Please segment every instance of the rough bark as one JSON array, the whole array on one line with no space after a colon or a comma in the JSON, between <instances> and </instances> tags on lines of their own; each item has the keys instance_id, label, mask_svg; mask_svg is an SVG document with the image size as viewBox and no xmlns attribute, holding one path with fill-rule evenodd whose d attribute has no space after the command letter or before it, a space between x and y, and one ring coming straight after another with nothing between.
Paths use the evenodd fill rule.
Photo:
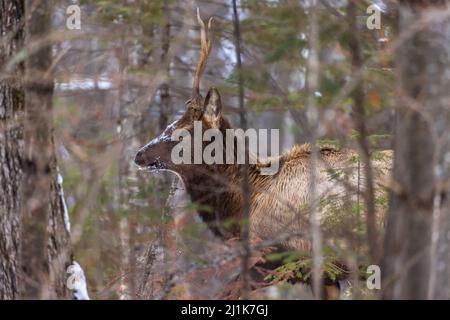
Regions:
<instances>
[{"instance_id":1,"label":"rough bark","mask_svg":"<svg viewBox=\"0 0 450 320\"><path fill-rule=\"evenodd\" d=\"M65 284L65 270L70 261L70 240L63 195L61 182L58 182L58 172L53 138L52 115L53 80L50 69L52 62L51 44L44 44L26 59L26 88L25 93L26 115L24 129L25 148L23 165L24 175L22 190L24 201L23 211L22 262L25 279L29 278L32 282L24 281L23 298L62 298L67 297L67 290ZM27 1L27 43L32 43L37 39L41 39L50 33L51 23L51 8L49 2L43 2Z\"/></svg>"},{"instance_id":2,"label":"rough bark","mask_svg":"<svg viewBox=\"0 0 450 320\"><path fill-rule=\"evenodd\" d=\"M19 276L20 224L20 199L18 193L22 175L20 163L22 132L21 116L24 104L22 83L18 80L22 71L21 65L16 65L0 75L3 76L9 75L13 77L0 79L0 300L7 299L15 299L19 297ZM0 1L0 32L2 39L0 46L0 69L4 69L6 64L22 48L24 33L23 35L22 19L24 15L24 8L23 1L7 1Z\"/></svg>"},{"instance_id":3,"label":"rough bark","mask_svg":"<svg viewBox=\"0 0 450 320\"><path fill-rule=\"evenodd\" d=\"M53 79L47 71L51 63L51 45L44 45L27 57L23 68L22 64L11 64L5 69L7 77L0 80L0 219L0 299L35 298L57 298L66 297L65 270L70 258L69 233L65 221L62 185L59 181L52 135L51 114L53 87ZM36 39L48 34L50 30L50 8L47 2L27 2L26 8L23 1L1 1L0 26L3 40L0 55L0 67L5 68L22 49L26 32L28 47ZM30 15L25 27L25 11ZM24 70L26 76L23 82Z\"/></svg>"},{"instance_id":4,"label":"rough bark","mask_svg":"<svg viewBox=\"0 0 450 320\"><path fill-rule=\"evenodd\" d=\"M51 131L50 123L51 117L51 102L53 91L53 83L51 78L45 74L51 64L51 46L43 46L27 57L25 64L25 99L26 113L24 125L24 133L25 147L23 161L23 182L21 190L24 201L22 211L23 234L22 240L23 284L23 298L40 298L44 293L44 283L48 283L48 269L45 252L47 243L49 239L46 231L48 210L50 205L50 189L52 178L52 171L50 167L52 156ZM49 8L42 4L34 8L32 1L26 1L26 12L28 20L26 24L26 44L30 47L32 43L49 32L48 15L45 10Z\"/></svg>"},{"instance_id":5,"label":"rough bark","mask_svg":"<svg viewBox=\"0 0 450 320\"><path fill-rule=\"evenodd\" d=\"M450 64L450 22L449 15L443 16L446 1L402 1L400 8L400 31L403 32L420 21L427 15L434 15L423 27L404 40L397 53L397 68L399 79L399 111L396 129L395 155L393 176L394 182L385 241L385 255L383 265L383 299L408 299L449 298L448 249L448 240L447 236L450 210L449 178L450 156L450 116L449 101L450 75L448 71Z\"/></svg>"},{"instance_id":6,"label":"rough bark","mask_svg":"<svg viewBox=\"0 0 450 320\"><path fill-rule=\"evenodd\" d=\"M64 197L62 182L59 177L53 135L51 141L52 154L50 167L51 171L50 202L50 207L48 211L46 231L48 235L47 248L46 253L48 269L48 292L43 294L48 298L56 298L60 299L67 298L73 298L72 293L67 290L66 284L67 276L66 272L67 266L73 261L70 237L70 223Z\"/></svg>"}]
</instances>

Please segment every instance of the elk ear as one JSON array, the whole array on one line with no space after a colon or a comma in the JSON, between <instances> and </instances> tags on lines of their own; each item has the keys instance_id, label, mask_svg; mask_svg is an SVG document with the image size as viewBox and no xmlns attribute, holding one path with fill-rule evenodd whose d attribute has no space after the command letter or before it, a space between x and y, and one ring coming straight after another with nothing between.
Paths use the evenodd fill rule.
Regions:
<instances>
[{"instance_id":1,"label":"elk ear","mask_svg":"<svg viewBox=\"0 0 450 320\"><path fill-rule=\"evenodd\" d=\"M222 105L220 95L218 91L215 87L209 88L209 90L205 99L204 106L204 111L203 115L206 121L210 122L214 127L219 127L219 121L221 117L222 113Z\"/></svg>"}]
</instances>

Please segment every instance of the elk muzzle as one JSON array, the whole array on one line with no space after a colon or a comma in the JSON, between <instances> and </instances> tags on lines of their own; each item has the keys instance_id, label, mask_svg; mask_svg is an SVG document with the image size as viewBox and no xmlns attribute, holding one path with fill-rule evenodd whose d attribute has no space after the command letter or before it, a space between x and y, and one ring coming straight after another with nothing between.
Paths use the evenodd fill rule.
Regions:
<instances>
[{"instance_id":1,"label":"elk muzzle","mask_svg":"<svg viewBox=\"0 0 450 320\"><path fill-rule=\"evenodd\" d=\"M167 169L167 159L168 147L165 142L156 141L152 141L140 149L138 151L135 156L135 160L134 161L136 165L147 168L152 169Z\"/></svg>"},{"instance_id":2,"label":"elk muzzle","mask_svg":"<svg viewBox=\"0 0 450 320\"><path fill-rule=\"evenodd\" d=\"M147 161L148 162L145 156L145 149L144 151L143 148L136 153L134 161L136 165L143 167L146 166Z\"/></svg>"}]
</instances>

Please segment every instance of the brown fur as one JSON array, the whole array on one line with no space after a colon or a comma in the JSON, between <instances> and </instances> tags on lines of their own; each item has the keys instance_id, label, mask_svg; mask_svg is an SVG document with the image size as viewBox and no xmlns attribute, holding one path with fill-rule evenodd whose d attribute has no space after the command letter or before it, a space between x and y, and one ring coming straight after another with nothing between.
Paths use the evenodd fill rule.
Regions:
<instances>
[{"instance_id":1,"label":"brown fur","mask_svg":"<svg viewBox=\"0 0 450 320\"><path fill-rule=\"evenodd\" d=\"M232 126L222 114L219 107L216 117L209 115L205 118L206 110L200 112L188 105L185 115L166 130L161 137L141 148L136 157L136 163L145 167L156 163L156 169L166 169L177 173L181 178L192 201L201 205L198 211L203 220L215 234L225 239L239 237L243 203L241 165L211 164L186 164L176 165L171 163L170 152L175 143L162 138L177 129L184 128L192 133L194 120L202 120L203 130L210 128L218 128L224 132ZM308 253L311 248L308 235L309 229L308 223L309 215L307 208L310 201L309 189L311 164L311 147L307 144L295 146L290 150L279 157L279 171L275 175L265 176L260 174L260 169L276 159L264 159L253 165L249 165L250 203L250 239L273 241L278 237L296 233L295 237L285 238L272 244L284 249ZM358 154L354 151L346 149L339 150L330 147L319 148L318 160L316 164L317 192L320 199L334 198L342 206L346 197L356 197L358 175L357 164L350 160ZM380 177L389 173L391 152L385 152L387 158L374 162L375 177ZM336 285L328 285L323 288L323 297L335 299L339 292ZM330 178L330 169L345 173L345 180L349 185ZM324 221L332 212L326 203L319 206Z\"/></svg>"},{"instance_id":2,"label":"brown fur","mask_svg":"<svg viewBox=\"0 0 450 320\"><path fill-rule=\"evenodd\" d=\"M176 173L182 180L193 202L200 204L199 214L215 234L226 239L240 236L240 225L243 203L241 165L213 164L174 164L171 159L171 151L177 142L170 141L170 136L175 129L185 129L192 133L194 120L202 121L203 129L216 128L221 130L225 141L225 130L232 128L229 122L222 114L222 107L219 92L214 88L210 89L204 100L199 93L199 81L210 51L210 43L206 41L205 27L199 16L202 33L202 53L196 69L192 98L186 103L187 107L185 114L171 125L159 136L140 149L136 156L135 162L140 166L158 170L168 170ZM250 239L273 241L279 237L295 233L295 237L284 237L279 241L274 241L284 249L309 252L310 248L307 208L311 199L310 194L311 149L308 144L295 146L288 152L279 157L279 171L271 176L260 175L261 169L277 159L263 159L256 164L249 165L250 205ZM317 192L319 200L336 199L333 205L323 201L318 205L324 221L331 212L331 208L336 204L343 206L345 198L355 197L359 180L357 165L352 160L358 153L346 149L338 150L331 147L323 147L318 150L318 160L315 166ZM390 154L386 154L389 161L382 160L374 163L377 178L387 174L390 167ZM347 185L331 178L334 171L343 173Z\"/></svg>"},{"instance_id":3,"label":"brown fur","mask_svg":"<svg viewBox=\"0 0 450 320\"><path fill-rule=\"evenodd\" d=\"M249 167L250 199L250 229L251 237L271 241L281 234L292 233L308 233L308 214L305 210L310 202L309 190L311 163L311 147L307 144L295 146L289 151L279 157L279 171L275 175L265 176L260 174L260 169L275 159L264 159ZM160 138L141 149L136 158L136 163L142 166L148 166L155 163L155 158L159 161L157 169L166 169L176 172L183 181L192 201L202 205L199 213L202 218L215 233L225 238L240 236L239 222L241 218L243 200L241 191L242 181L240 165L214 164L187 164L175 165L171 163L170 154L171 148L178 142L166 141ZM349 192L344 183L331 179L330 170L337 170L347 175L347 183L356 190L357 176L357 165L350 160L358 154L348 149L337 150L331 147L319 148L319 157L316 164L317 192L320 199L331 197L337 198L346 196ZM172 125L170 130L162 134L167 136L175 129L183 128L193 132L193 120L202 120L204 130L216 127L224 132L232 126L222 114L220 105L216 117L206 116L206 110L193 109L189 106L183 117ZM280 242L283 248L296 250L309 251L309 242L306 237L299 236ZM374 168L380 171L382 175L386 174L390 165L383 160L375 163ZM326 205L320 209L326 217ZM218 95L217 89L212 88L213 94Z\"/></svg>"}]
</instances>

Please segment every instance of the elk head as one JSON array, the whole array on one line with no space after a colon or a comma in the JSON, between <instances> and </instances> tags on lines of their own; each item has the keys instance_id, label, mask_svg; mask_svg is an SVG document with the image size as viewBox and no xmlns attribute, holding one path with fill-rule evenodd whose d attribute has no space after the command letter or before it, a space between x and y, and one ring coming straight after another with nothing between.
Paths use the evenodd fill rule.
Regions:
<instances>
[{"instance_id":1,"label":"elk head","mask_svg":"<svg viewBox=\"0 0 450 320\"><path fill-rule=\"evenodd\" d=\"M208 35L203 21L200 16L199 10L197 8L197 19L200 26L201 34L201 52L199 60L195 70L192 93L192 97L186 103L186 110L183 116L168 126L163 132L140 149L135 156L135 162L138 166L152 170L168 170L182 175L183 171L191 164L175 164L171 156L173 149L180 141L172 141L171 137L173 132L178 129L183 129L192 134L194 126L194 121L202 121L202 130L206 130L210 128L230 127L227 120L222 116L222 108L220 96L218 90L213 87L209 89L205 99L201 96L199 87L201 76L205 68L212 45L210 35L211 30L212 18L208 21ZM194 161L189 162L194 164Z\"/></svg>"}]
</instances>

